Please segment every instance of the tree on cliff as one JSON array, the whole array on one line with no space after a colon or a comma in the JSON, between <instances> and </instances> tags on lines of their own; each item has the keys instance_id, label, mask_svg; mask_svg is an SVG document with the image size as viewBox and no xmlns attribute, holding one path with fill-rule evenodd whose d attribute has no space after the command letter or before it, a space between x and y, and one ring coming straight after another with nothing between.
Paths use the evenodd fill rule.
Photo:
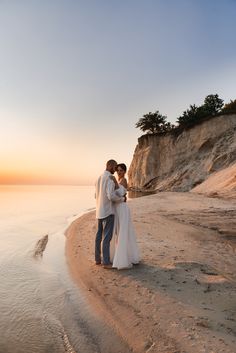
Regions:
<instances>
[{"instance_id":1,"label":"tree on cliff","mask_svg":"<svg viewBox=\"0 0 236 353\"><path fill-rule=\"evenodd\" d=\"M154 113L149 112L148 114L143 115L143 118L140 118L138 122L135 124L136 128L140 128L144 132L153 134L156 133L162 133L170 130L171 126L171 124L166 121L167 117L162 115L158 110Z\"/></svg>"},{"instance_id":2,"label":"tree on cliff","mask_svg":"<svg viewBox=\"0 0 236 353\"><path fill-rule=\"evenodd\" d=\"M212 117L220 113L224 104L222 99L219 98L218 94L213 95L213 94L206 96L205 101L204 99L204 104L200 106L199 107L194 104L195 105L190 105L190 108L183 112L183 113L177 120L178 125L183 128L193 126L197 124L207 118Z\"/></svg>"},{"instance_id":3,"label":"tree on cliff","mask_svg":"<svg viewBox=\"0 0 236 353\"><path fill-rule=\"evenodd\" d=\"M204 104L197 106L195 104L191 105L188 109L183 112L181 116L177 120L177 125L173 125L173 124L167 121L167 117L161 114L158 110L154 113L149 112L148 114L143 115L143 117L139 119L135 126L148 134L165 134L166 132L170 132L174 134L180 134L183 130L194 126L204 121L214 117L220 114L235 113L236 111L236 100L224 105L224 101L216 94L211 94L206 96L204 100Z\"/></svg>"},{"instance_id":4,"label":"tree on cliff","mask_svg":"<svg viewBox=\"0 0 236 353\"><path fill-rule=\"evenodd\" d=\"M233 101L232 99L229 103L225 104L222 110L222 113L236 113L236 99Z\"/></svg>"},{"instance_id":5,"label":"tree on cliff","mask_svg":"<svg viewBox=\"0 0 236 353\"><path fill-rule=\"evenodd\" d=\"M177 120L178 123L180 127L187 127L193 125L195 122L199 117L201 112L199 111L199 107L198 107L194 104L195 105L190 105L190 108L183 112L183 113Z\"/></svg>"},{"instance_id":6,"label":"tree on cliff","mask_svg":"<svg viewBox=\"0 0 236 353\"><path fill-rule=\"evenodd\" d=\"M214 95L213 94L206 96L206 97L204 101L203 107L205 111L205 114L209 116L213 116L220 112L224 104L224 102L223 100L219 98L218 94L216 94Z\"/></svg>"}]
</instances>

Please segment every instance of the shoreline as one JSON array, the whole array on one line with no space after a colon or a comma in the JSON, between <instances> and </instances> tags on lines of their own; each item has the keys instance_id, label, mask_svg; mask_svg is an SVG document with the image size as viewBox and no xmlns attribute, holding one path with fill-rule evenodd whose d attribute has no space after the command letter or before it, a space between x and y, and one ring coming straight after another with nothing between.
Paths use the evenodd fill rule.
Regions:
<instances>
[{"instance_id":1,"label":"shoreline","mask_svg":"<svg viewBox=\"0 0 236 353\"><path fill-rule=\"evenodd\" d=\"M235 352L236 344L235 332L236 314L235 310L236 278L235 272L236 264L234 248L228 242L227 237L236 233L236 204L229 200L214 199L192 193L170 193L166 192L133 199L129 203L141 253L141 264L128 270L107 270L94 264L94 240L96 229L95 211L89 211L73 222L66 231L66 260L73 278L81 289L88 302L99 315L128 345L133 352L182 352L190 353L209 352Z\"/></svg>"}]
</instances>

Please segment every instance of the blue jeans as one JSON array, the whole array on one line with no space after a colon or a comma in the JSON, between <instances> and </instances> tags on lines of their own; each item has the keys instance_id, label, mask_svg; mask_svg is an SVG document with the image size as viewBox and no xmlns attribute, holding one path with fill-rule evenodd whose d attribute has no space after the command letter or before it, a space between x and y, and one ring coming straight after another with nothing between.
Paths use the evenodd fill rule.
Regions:
<instances>
[{"instance_id":1,"label":"blue jeans","mask_svg":"<svg viewBox=\"0 0 236 353\"><path fill-rule=\"evenodd\" d=\"M102 246L103 264L108 265L106 264L110 264L110 242L112 238L114 225L114 215L112 214L107 217L102 219L98 219L98 230L96 235L95 244L95 259L96 263L100 263L101 261L101 244L103 235L104 233L104 236Z\"/></svg>"}]
</instances>

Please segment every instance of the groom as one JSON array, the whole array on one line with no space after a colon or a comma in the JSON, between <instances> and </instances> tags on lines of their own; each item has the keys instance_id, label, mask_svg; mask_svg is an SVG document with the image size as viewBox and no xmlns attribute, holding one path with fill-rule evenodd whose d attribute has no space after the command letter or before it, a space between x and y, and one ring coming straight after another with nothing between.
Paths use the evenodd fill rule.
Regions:
<instances>
[{"instance_id":1,"label":"groom","mask_svg":"<svg viewBox=\"0 0 236 353\"><path fill-rule=\"evenodd\" d=\"M98 179L95 185L96 211L96 217L98 220L98 229L96 234L95 243L95 263L99 266L101 263L101 242L102 246L103 266L105 268L112 268L112 265L110 261L110 242L112 238L113 231L114 225L114 217L113 202L126 202L126 196L122 197L115 195L115 185L111 177L115 173L117 165L117 161L110 159L106 164L106 169L102 175Z\"/></svg>"}]
</instances>

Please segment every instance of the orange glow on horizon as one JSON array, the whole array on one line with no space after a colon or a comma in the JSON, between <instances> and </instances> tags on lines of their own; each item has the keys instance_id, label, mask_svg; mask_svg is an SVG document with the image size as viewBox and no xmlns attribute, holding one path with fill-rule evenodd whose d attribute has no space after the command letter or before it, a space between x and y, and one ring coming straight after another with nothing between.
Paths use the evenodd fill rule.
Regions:
<instances>
[{"instance_id":1,"label":"orange glow on horizon","mask_svg":"<svg viewBox=\"0 0 236 353\"><path fill-rule=\"evenodd\" d=\"M0 185L91 185L94 183L84 178L85 179L81 179L74 177L74 178L67 176L56 177L55 175L47 175L40 173L34 173L24 172L26 173L15 172L11 171L13 172L0 172ZM54 173L57 174L59 173Z\"/></svg>"},{"instance_id":2,"label":"orange glow on horizon","mask_svg":"<svg viewBox=\"0 0 236 353\"><path fill-rule=\"evenodd\" d=\"M49 179L51 178L41 177L43 176L38 176L28 173L23 174L23 173L6 172L4 173L0 173L0 184L4 185L11 184L42 184L47 184L52 182L53 181Z\"/></svg>"}]
</instances>

